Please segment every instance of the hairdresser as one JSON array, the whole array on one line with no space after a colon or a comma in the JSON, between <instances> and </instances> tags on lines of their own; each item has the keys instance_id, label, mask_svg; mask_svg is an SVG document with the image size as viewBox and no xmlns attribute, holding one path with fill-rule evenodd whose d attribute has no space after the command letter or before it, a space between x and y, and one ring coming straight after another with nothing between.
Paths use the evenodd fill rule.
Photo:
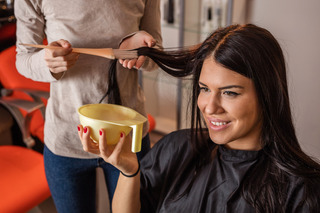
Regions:
<instances>
[{"instance_id":1,"label":"hairdresser","mask_svg":"<svg viewBox=\"0 0 320 213\"><path fill-rule=\"evenodd\" d=\"M191 51L171 52L166 53L155 49L144 48L144 54L150 57L173 76L193 76L193 85L191 101L191 129L180 130L167 135L156 144L140 163L130 149L130 138L122 134L119 142L113 152L105 142L105 133L102 129L98 146L92 146L93 142L89 137L90 131L84 132L81 124L79 134L84 150L98 155L121 171L113 202L113 212L201 212L232 213L318 213L320 209L320 164L302 151L296 136L291 114L286 75L286 66L282 50L278 42L268 30L251 24L245 25L234 25L219 29L211 34L197 49Z\"/></svg>"},{"instance_id":2,"label":"hairdresser","mask_svg":"<svg viewBox=\"0 0 320 213\"><path fill-rule=\"evenodd\" d=\"M19 72L23 75L36 81L50 82L50 97L47 104L44 137L45 146L44 150L45 170L47 179L54 202L59 213L82 212L95 212L96 178L96 168L101 167L104 172L110 200L112 200L119 174L117 169L97 156L84 151L78 137L76 127L79 122L77 110L81 105L98 103L108 89L108 71L111 61L105 58L86 55L81 55L72 52L72 47L87 48L110 48L131 49L143 46L153 47L161 46L160 17L159 0L141 0L75 1L56 0L52 1L34 0L15 0L15 15L17 19L17 43L42 44L45 39L50 46L59 46L64 48L57 50L43 50L17 45L17 52L16 65ZM121 60L122 65L117 63L117 83L120 90L120 98L122 105L132 108L146 116L144 104L144 94L138 84L138 67L149 72L157 66L143 56L137 59L129 60ZM139 160L150 150L149 136L147 134L148 124L145 124L143 134L142 150L138 155ZM108 103L108 96L102 102Z\"/></svg>"}]
</instances>

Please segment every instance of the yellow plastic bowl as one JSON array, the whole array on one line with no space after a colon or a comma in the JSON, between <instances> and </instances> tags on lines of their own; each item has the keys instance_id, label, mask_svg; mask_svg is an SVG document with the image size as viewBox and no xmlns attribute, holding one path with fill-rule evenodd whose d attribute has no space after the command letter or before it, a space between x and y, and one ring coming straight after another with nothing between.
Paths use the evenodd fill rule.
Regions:
<instances>
[{"instance_id":1,"label":"yellow plastic bowl","mask_svg":"<svg viewBox=\"0 0 320 213\"><path fill-rule=\"evenodd\" d=\"M118 105L110 104L90 104L79 107L78 112L80 120L80 123L84 126L90 127L91 132L90 136L95 142L99 142L99 131L101 128L105 130L107 144L114 145L119 141L120 137L120 133L123 132L127 135L132 129L132 152L137 152L141 151L141 143L142 137L143 123L147 121L147 118L143 116L134 110L130 108Z\"/></svg>"}]
</instances>

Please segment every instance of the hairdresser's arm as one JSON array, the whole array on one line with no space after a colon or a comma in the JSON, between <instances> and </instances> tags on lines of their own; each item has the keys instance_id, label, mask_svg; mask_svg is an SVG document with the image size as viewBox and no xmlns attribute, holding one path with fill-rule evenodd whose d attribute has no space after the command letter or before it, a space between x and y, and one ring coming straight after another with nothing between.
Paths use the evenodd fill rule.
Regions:
<instances>
[{"instance_id":1,"label":"hairdresser's arm","mask_svg":"<svg viewBox=\"0 0 320 213\"><path fill-rule=\"evenodd\" d=\"M45 37L44 31L45 27L45 17L41 12L41 8L39 5L35 5L32 1L28 0L15 0L14 10L16 19L17 29L16 35L17 39L16 52L17 50L16 61L16 67L20 74L26 77L34 80L39 81L47 82L56 81L51 74L49 70L46 66L44 59L44 50L39 50L35 48L31 48L19 45L21 43L42 44Z\"/></svg>"},{"instance_id":2,"label":"hairdresser's arm","mask_svg":"<svg viewBox=\"0 0 320 213\"><path fill-rule=\"evenodd\" d=\"M99 144L93 142L90 138L90 128L87 127L87 131L83 131L83 128L80 124L78 127L78 134L83 146L83 149L87 152L95 154L103 158L107 162L114 166L123 173L127 175L135 174L139 167L137 158L136 154L131 152L131 139L129 135L127 138L123 132L120 137L120 141L114 146L110 146L106 145L105 140L105 133L103 129L100 130ZM114 195L112 204L113 212L117 213L120 212L140 212L140 171L136 176L132 177L126 177L120 173L116 190Z\"/></svg>"},{"instance_id":3,"label":"hairdresser's arm","mask_svg":"<svg viewBox=\"0 0 320 213\"><path fill-rule=\"evenodd\" d=\"M21 74L36 81L49 82L55 81L61 77L63 72L75 63L78 54L71 53L71 46L67 41L61 40L54 42L48 45L65 47L63 50L56 50L38 49L21 45L19 43L42 44L46 34L44 33L46 26L45 17L40 6L33 1L29 0L15 0L15 16L17 20L17 44L16 49L17 53L16 58L16 66L20 74Z\"/></svg>"},{"instance_id":4,"label":"hairdresser's arm","mask_svg":"<svg viewBox=\"0 0 320 213\"><path fill-rule=\"evenodd\" d=\"M132 39L137 41L131 43L134 45L130 49L141 47L145 46L157 48L161 49L162 47L161 26L160 23L161 14L160 13L160 0L147 0L145 2L144 15L141 17L139 25L139 31L132 34L132 35L139 36L145 34L145 31L150 36L147 40L143 39L138 42L136 38ZM132 68L133 63L136 68L140 68L144 71L151 71L158 67L150 58L144 57L140 57L135 65L133 60L128 67L126 63L124 64L120 61L125 67ZM150 45L150 37L152 41L152 45ZM129 38L130 36L125 37Z\"/></svg>"},{"instance_id":5,"label":"hairdresser's arm","mask_svg":"<svg viewBox=\"0 0 320 213\"><path fill-rule=\"evenodd\" d=\"M145 3L144 15L141 17L139 29L148 32L156 41L155 47L153 48L162 49L161 25L160 0L146 0ZM146 71L150 71L154 70L159 67L150 58L146 57L146 59L142 67L141 66L141 70Z\"/></svg>"}]
</instances>

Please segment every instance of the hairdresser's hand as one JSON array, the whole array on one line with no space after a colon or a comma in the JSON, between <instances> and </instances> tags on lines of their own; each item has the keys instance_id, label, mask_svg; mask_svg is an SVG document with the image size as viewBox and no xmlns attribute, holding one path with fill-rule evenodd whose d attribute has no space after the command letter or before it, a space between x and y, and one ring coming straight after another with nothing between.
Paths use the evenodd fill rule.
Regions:
<instances>
[{"instance_id":1,"label":"hairdresser's hand","mask_svg":"<svg viewBox=\"0 0 320 213\"><path fill-rule=\"evenodd\" d=\"M95 154L103 158L107 162L111 164L125 174L129 175L133 174L137 171L138 167L138 163L136 154L131 152L131 139L130 135L127 136L122 132L120 136L120 141L115 145L107 145L105 131L102 129L99 130L100 135L99 139L99 143L95 143L90 137L90 128L79 125L78 128L78 134L83 146L84 151Z\"/></svg>"},{"instance_id":2,"label":"hairdresser's hand","mask_svg":"<svg viewBox=\"0 0 320 213\"><path fill-rule=\"evenodd\" d=\"M156 41L151 35L144 31L140 31L125 39L121 44L119 48L120 49L134 49L145 46L151 47L155 46L156 42ZM124 66L122 67L128 68L130 69L134 67L134 68L139 69L143 64L145 60L145 56L139 56L139 58L137 59L127 60L129 59L124 60L120 59L119 62Z\"/></svg>"},{"instance_id":3,"label":"hairdresser's hand","mask_svg":"<svg viewBox=\"0 0 320 213\"><path fill-rule=\"evenodd\" d=\"M53 46L64 47L60 49L45 49L45 56L44 58L49 69L54 76L61 75L62 75L62 73L66 71L75 64L80 54L76 53L72 53L72 49L71 45L68 41L61 39L60 40L50 43L49 46Z\"/></svg>"}]
</instances>

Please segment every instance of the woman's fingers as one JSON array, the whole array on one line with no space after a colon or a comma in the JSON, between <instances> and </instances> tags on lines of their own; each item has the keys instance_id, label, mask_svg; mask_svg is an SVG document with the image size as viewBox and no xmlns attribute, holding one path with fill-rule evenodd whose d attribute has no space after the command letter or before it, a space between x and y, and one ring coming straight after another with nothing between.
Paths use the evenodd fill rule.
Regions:
<instances>
[{"instance_id":1,"label":"woman's fingers","mask_svg":"<svg viewBox=\"0 0 320 213\"><path fill-rule=\"evenodd\" d=\"M148 33L144 31L140 31L127 38L121 43L119 48L122 49L133 49L144 46L152 47L156 45L156 40ZM137 59L120 59L119 61L122 66L126 68L132 69L133 68L139 69L143 64L145 60L145 56L141 56Z\"/></svg>"},{"instance_id":2,"label":"woman's fingers","mask_svg":"<svg viewBox=\"0 0 320 213\"><path fill-rule=\"evenodd\" d=\"M54 49L45 49L46 55L48 57L53 57L63 56L68 54L72 52L71 44L68 41L61 39L57 41L55 41L53 42L48 45L49 46L63 47L64 48Z\"/></svg>"},{"instance_id":3,"label":"woman's fingers","mask_svg":"<svg viewBox=\"0 0 320 213\"><path fill-rule=\"evenodd\" d=\"M57 44L62 47L66 48L70 48L71 46L71 45L67 40L61 39L55 42L57 43Z\"/></svg>"},{"instance_id":4,"label":"woman's fingers","mask_svg":"<svg viewBox=\"0 0 320 213\"><path fill-rule=\"evenodd\" d=\"M145 56L139 56L134 66L138 69L142 66L145 61Z\"/></svg>"},{"instance_id":5,"label":"woman's fingers","mask_svg":"<svg viewBox=\"0 0 320 213\"><path fill-rule=\"evenodd\" d=\"M132 69L135 65L137 61L137 59L126 59L122 60L122 62L119 61L122 65L124 68Z\"/></svg>"},{"instance_id":6,"label":"woman's fingers","mask_svg":"<svg viewBox=\"0 0 320 213\"><path fill-rule=\"evenodd\" d=\"M115 147L115 150L114 148L113 152L118 155L122 152L123 148L123 146L125 142L126 137L124 132L121 132L120 136L120 140L119 141Z\"/></svg>"},{"instance_id":7,"label":"woman's fingers","mask_svg":"<svg viewBox=\"0 0 320 213\"><path fill-rule=\"evenodd\" d=\"M144 41L147 46L150 47L154 47L156 44L156 40L150 35L148 35L145 39L145 41Z\"/></svg>"},{"instance_id":8,"label":"woman's fingers","mask_svg":"<svg viewBox=\"0 0 320 213\"><path fill-rule=\"evenodd\" d=\"M99 143L94 143L90 137L90 133L91 129L88 127L83 127L82 125L78 125L78 135L81 141L84 151L96 154L103 158L107 162L111 164L117 168L121 171L124 171L129 174L136 170L137 159L136 154L131 152L131 136L127 137L124 132L121 132L120 138L119 142L115 145L108 145L106 139L106 132L102 129L99 130Z\"/></svg>"},{"instance_id":9,"label":"woman's fingers","mask_svg":"<svg viewBox=\"0 0 320 213\"><path fill-rule=\"evenodd\" d=\"M126 136L124 132L121 132L119 141L118 142L114 147L109 146L104 143L100 143L100 149L101 155L104 159L107 162L111 164L120 170L120 171L124 171L128 173L128 174L134 170L136 171L136 165L137 159L136 154L131 152L131 138L130 136Z\"/></svg>"},{"instance_id":10,"label":"woman's fingers","mask_svg":"<svg viewBox=\"0 0 320 213\"><path fill-rule=\"evenodd\" d=\"M118 164L118 161L120 157L122 149L125 139L125 135L123 132L121 133L119 142L116 145L112 146L111 145L107 145L105 137L105 132L102 128L99 132L100 136L99 141L99 146L101 157L105 159L107 161L108 159L108 162L110 157L111 159L109 160L113 162L109 162L114 165Z\"/></svg>"},{"instance_id":11,"label":"woman's fingers","mask_svg":"<svg viewBox=\"0 0 320 213\"><path fill-rule=\"evenodd\" d=\"M47 67L52 71L50 72L57 73L66 71L75 64L78 58L78 56L72 56L73 58L68 59L64 59L68 57L69 56L65 57L60 56L53 59L45 59Z\"/></svg>"},{"instance_id":12,"label":"woman's fingers","mask_svg":"<svg viewBox=\"0 0 320 213\"><path fill-rule=\"evenodd\" d=\"M81 125L79 125L77 126L78 130L78 135L82 143L83 128L83 126Z\"/></svg>"},{"instance_id":13,"label":"woman's fingers","mask_svg":"<svg viewBox=\"0 0 320 213\"><path fill-rule=\"evenodd\" d=\"M78 128L78 134L81 140L83 148L84 151L99 155L100 154L99 145L99 144L94 142L90 137L90 128L88 127L82 127L82 125L79 125Z\"/></svg>"},{"instance_id":14,"label":"woman's fingers","mask_svg":"<svg viewBox=\"0 0 320 213\"><path fill-rule=\"evenodd\" d=\"M48 62L63 62L76 61L78 58L80 54L78 53L74 53L72 52L66 55L61 55L53 57L52 56L50 57L45 57L45 60Z\"/></svg>"},{"instance_id":15,"label":"woman's fingers","mask_svg":"<svg viewBox=\"0 0 320 213\"><path fill-rule=\"evenodd\" d=\"M64 48L54 49L45 49L45 54L44 58L48 67L49 67L50 71L54 73L58 73L63 72L67 70L74 65L77 60L78 60L79 54L80 53L72 53L72 49L71 44L67 41L62 39L57 41L56 41L49 44L49 46L53 46L62 47Z\"/></svg>"},{"instance_id":16,"label":"woman's fingers","mask_svg":"<svg viewBox=\"0 0 320 213\"><path fill-rule=\"evenodd\" d=\"M138 59L127 59L119 61L125 69L126 68L130 69L134 68L139 69L143 64L145 60L145 56L139 56Z\"/></svg>"},{"instance_id":17,"label":"woman's fingers","mask_svg":"<svg viewBox=\"0 0 320 213\"><path fill-rule=\"evenodd\" d=\"M112 153L112 149L107 145L105 131L102 129L100 129L99 132L99 149L101 157L106 161L107 161L109 157Z\"/></svg>"}]
</instances>

